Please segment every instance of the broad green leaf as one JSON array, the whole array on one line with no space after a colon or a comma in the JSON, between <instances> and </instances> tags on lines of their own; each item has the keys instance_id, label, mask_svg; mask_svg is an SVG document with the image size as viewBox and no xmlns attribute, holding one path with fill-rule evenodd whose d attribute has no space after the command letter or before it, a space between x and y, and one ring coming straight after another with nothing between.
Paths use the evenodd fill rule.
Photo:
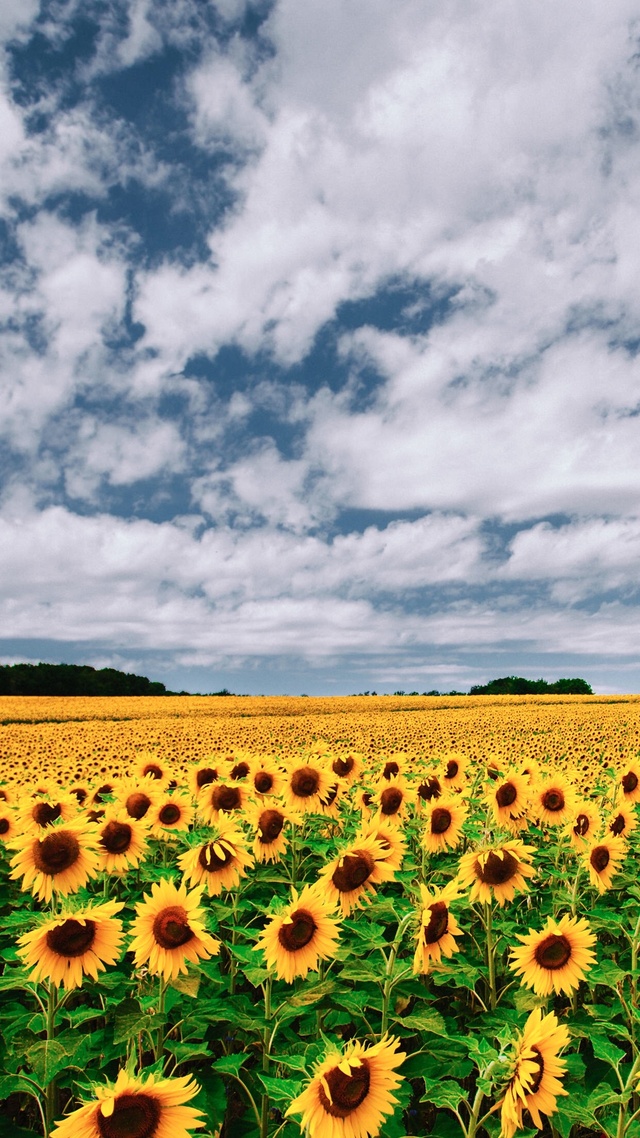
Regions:
<instances>
[{"instance_id":1,"label":"broad green leaf","mask_svg":"<svg viewBox=\"0 0 640 1138\"><path fill-rule=\"evenodd\" d=\"M277 1078L262 1074L258 1074L259 1079L263 1085L270 1099L274 1102L289 1104L300 1092L304 1081L279 1077Z\"/></svg>"},{"instance_id":2,"label":"broad green leaf","mask_svg":"<svg viewBox=\"0 0 640 1138\"><path fill-rule=\"evenodd\" d=\"M237 1075L240 1069L249 1057L247 1053L240 1053L236 1054L223 1056L214 1061L211 1065L214 1070L221 1074Z\"/></svg>"}]
</instances>

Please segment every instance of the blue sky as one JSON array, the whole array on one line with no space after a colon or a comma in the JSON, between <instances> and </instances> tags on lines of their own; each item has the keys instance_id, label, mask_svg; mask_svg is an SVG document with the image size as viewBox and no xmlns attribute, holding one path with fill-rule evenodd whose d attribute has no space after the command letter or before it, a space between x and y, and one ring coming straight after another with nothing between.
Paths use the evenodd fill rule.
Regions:
<instances>
[{"instance_id":1,"label":"blue sky","mask_svg":"<svg viewBox=\"0 0 640 1138\"><path fill-rule=\"evenodd\" d=\"M640 88L638 7L627 0L512 3L507 0L81 0L4 0L0 17L0 549L0 659L82 662L140 672L176 688L273 693L460 690L498 675L585 676L599 692L640 691L640 298Z\"/></svg>"}]
</instances>

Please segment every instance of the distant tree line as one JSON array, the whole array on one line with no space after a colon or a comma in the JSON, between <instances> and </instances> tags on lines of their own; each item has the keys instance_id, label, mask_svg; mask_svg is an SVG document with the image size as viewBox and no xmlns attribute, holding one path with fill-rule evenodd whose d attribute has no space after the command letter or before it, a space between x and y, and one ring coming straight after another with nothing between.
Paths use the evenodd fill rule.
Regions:
<instances>
[{"instance_id":1,"label":"distant tree line","mask_svg":"<svg viewBox=\"0 0 640 1138\"><path fill-rule=\"evenodd\" d=\"M122 672L111 668L95 669L91 666L83 665L39 663L35 664L20 664L0 666L0 695L57 696L159 696L179 694L168 691L163 683L151 681L145 677Z\"/></svg>"},{"instance_id":2,"label":"distant tree line","mask_svg":"<svg viewBox=\"0 0 640 1138\"><path fill-rule=\"evenodd\" d=\"M470 695L485 694L489 695L556 694L568 694L593 695L592 687L583 678L562 678L550 683L542 679L530 680L515 676L509 676L491 680L485 685L475 685L470 688Z\"/></svg>"}]
</instances>

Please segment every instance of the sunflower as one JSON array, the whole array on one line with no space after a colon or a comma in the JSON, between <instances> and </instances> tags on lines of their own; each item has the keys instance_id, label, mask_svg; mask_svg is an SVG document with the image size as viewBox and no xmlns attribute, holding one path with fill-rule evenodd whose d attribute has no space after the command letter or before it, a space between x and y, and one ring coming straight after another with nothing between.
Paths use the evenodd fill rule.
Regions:
<instances>
[{"instance_id":1,"label":"sunflower","mask_svg":"<svg viewBox=\"0 0 640 1138\"><path fill-rule=\"evenodd\" d=\"M375 819L362 826L357 838L373 838L385 852L384 860L389 868L395 872L401 869L406 847L406 842L403 838L399 827L384 819L377 820Z\"/></svg>"},{"instance_id":2,"label":"sunflower","mask_svg":"<svg viewBox=\"0 0 640 1138\"><path fill-rule=\"evenodd\" d=\"M42 833L46 828L59 819L66 823L70 822L77 816L79 807L77 800L73 795L61 793L57 788L44 794L40 794L26 802L19 810L19 824L22 831L30 830Z\"/></svg>"},{"instance_id":3,"label":"sunflower","mask_svg":"<svg viewBox=\"0 0 640 1138\"><path fill-rule=\"evenodd\" d=\"M510 826L515 822L519 822L526 813L529 797L529 789L527 777L513 770L508 770L504 776L494 781L486 790L485 801L490 808L498 826Z\"/></svg>"},{"instance_id":4,"label":"sunflower","mask_svg":"<svg viewBox=\"0 0 640 1138\"><path fill-rule=\"evenodd\" d=\"M452 751L445 754L442 761L442 769L440 775L445 790L450 790L454 789L459 790L464 786L466 773L467 768L469 764L469 759L459 752Z\"/></svg>"},{"instance_id":5,"label":"sunflower","mask_svg":"<svg viewBox=\"0 0 640 1138\"><path fill-rule=\"evenodd\" d=\"M403 778L399 776L394 776L383 783L374 795L372 806L377 810L376 818L390 822L400 823L402 818L406 813L408 805L415 800L415 793L409 789Z\"/></svg>"},{"instance_id":6,"label":"sunflower","mask_svg":"<svg viewBox=\"0 0 640 1138\"><path fill-rule=\"evenodd\" d=\"M309 971L317 971L319 962L333 956L339 938L340 926L338 921L330 915L331 911L318 894L316 887L306 886L298 897L296 889L292 890L292 900L288 906L272 918L262 933L254 948L263 952L267 968L275 970L277 978L292 984L296 977L305 977Z\"/></svg>"},{"instance_id":7,"label":"sunflower","mask_svg":"<svg viewBox=\"0 0 640 1138\"><path fill-rule=\"evenodd\" d=\"M247 802L247 789L237 781L228 782L218 781L210 785L205 785L198 795L197 804L198 812L207 824L211 825L219 819L221 814L228 814L236 811L243 812Z\"/></svg>"},{"instance_id":8,"label":"sunflower","mask_svg":"<svg viewBox=\"0 0 640 1138\"><path fill-rule=\"evenodd\" d=\"M531 856L535 847L525 845L520 839L512 839L507 841L470 851L461 857L458 873L458 881L461 888L471 887L469 900L490 904L492 893L501 908L506 901L512 901L517 892L524 892L529 888L525 879L534 876L535 872L531 864Z\"/></svg>"},{"instance_id":9,"label":"sunflower","mask_svg":"<svg viewBox=\"0 0 640 1138\"><path fill-rule=\"evenodd\" d=\"M147 830L143 823L136 820L122 807L112 806L106 812L96 831L99 860L99 869L111 874L122 874L132 867L137 867L144 856L147 848L146 836Z\"/></svg>"},{"instance_id":10,"label":"sunflower","mask_svg":"<svg viewBox=\"0 0 640 1138\"><path fill-rule=\"evenodd\" d=\"M302 813L320 812L323 799L327 797L335 778L329 773L325 764L321 761L310 758L304 758L293 762L289 765L284 788L284 798L285 804L289 809Z\"/></svg>"},{"instance_id":11,"label":"sunflower","mask_svg":"<svg viewBox=\"0 0 640 1138\"><path fill-rule=\"evenodd\" d=\"M144 752L140 755L135 765L135 774L141 779L155 782L158 786L164 789L173 778L173 773L170 766L153 753Z\"/></svg>"},{"instance_id":12,"label":"sunflower","mask_svg":"<svg viewBox=\"0 0 640 1138\"><path fill-rule=\"evenodd\" d=\"M636 762L626 764L619 779L619 785L625 802L632 804L640 800L640 763Z\"/></svg>"},{"instance_id":13,"label":"sunflower","mask_svg":"<svg viewBox=\"0 0 640 1138\"><path fill-rule=\"evenodd\" d=\"M394 872L386 861L387 851L376 841L370 837L357 839L323 869L318 880L318 887L333 907L340 907L343 916L348 916L352 910L359 907L365 899L370 899L376 892L375 886L394 877Z\"/></svg>"},{"instance_id":14,"label":"sunflower","mask_svg":"<svg viewBox=\"0 0 640 1138\"><path fill-rule=\"evenodd\" d=\"M339 807L340 801L346 790L346 784L341 780L337 779L330 784L328 792L320 801L320 813L327 817L334 819L338 818L340 813Z\"/></svg>"},{"instance_id":15,"label":"sunflower","mask_svg":"<svg viewBox=\"0 0 640 1138\"><path fill-rule=\"evenodd\" d=\"M353 783L359 777L363 767L363 762L362 755L355 752L349 751L342 754L335 755L331 761L331 771L338 777L348 783Z\"/></svg>"},{"instance_id":16,"label":"sunflower","mask_svg":"<svg viewBox=\"0 0 640 1138\"><path fill-rule=\"evenodd\" d=\"M256 861L262 863L279 861L287 847L288 841L285 831L285 823L300 824L300 818L278 806L257 806L249 818L255 829L255 834L252 850Z\"/></svg>"},{"instance_id":17,"label":"sunflower","mask_svg":"<svg viewBox=\"0 0 640 1138\"><path fill-rule=\"evenodd\" d=\"M71 823L55 823L40 834L29 832L13 840L12 845L18 851L10 862L12 868L11 879L23 878L21 887L23 891L30 889L39 900L50 901L54 892L65 896L78 890L98 871L98 856L95 848L96 840L92 829L85 823L75 821Z\"/></svg>"},{"instance_id":18,"label":"sunflower","mask_svg":"<svg viewBox=\"0 0 640 1138\"><path fill-rule=\"evenodd\" d=\"M206 931L204 923L205 913L200 906L202 887L197 887L188 893L185 883L177 887L171 882L165 879L151 885L151 895L144 895L143 900L136 905L136 917L131 927L134 938L128 948L135 953L134 962L137 967L147 963L150 973L161 974L167 982L175 978L182 972L187 973L187 961L194 963L219 953L220 943Z\"/></svg>"},{"instance_id":19,"label":"sunflower","mask_svg":"<svg viewBox=\"0 0 640 1138\"><path fill-rule=\"evenodd\" d=\"M423 833L422 844L427 851L435 853L448 849L454 849L459 843L462 837L462 827L468 812L468 807L459 800L448 796L428 803L423 810L426 823Z\"/></svg>"},{"instance_id":20,"label":"sunflower","mask_svg":"<svg viewBox=\"0 0 640 1138\"><path fill-rule=\"evenodd\" d=\"M150 811L148 817L153 837L166 840L175 840L176 834L187 832L193 819L194 811L186 793L178 791L170 794L163 794L159 801Z\"/></svg>"},{"instance_id":21,"label":"sunflower","mask_svg":"<svg viewBox=\"0 0 640 1138\"><path fill-rule=\"evenodd\" d=\"M147 826L149 813L160 800L162 793L162 788L156 781L150 778L128 778L121 781L118 787L116 798L116 805L125 807L128 815L137 821L145 820Z\"/></svg>"},{"instance_id":22,"label":"sunflower","mask_svg":"<svg viewBox=\"0 0 640 1138\"><path fill-rule=\"evenodd\" d=\"M575 810L575 793L571 784L564 774L558 773L550 776L537 784L532 793L530 808L540 823L548 825L565 825Z\"/></svg>"},{"instance_id":23,"label":"sunflower","mask_svg":"<svg viewBox=\"0 0 640 1138\"><path fill-rule=\"evenodd\" d=\"M605 824L608 831L614 836L619 836L627 839L637 824L638 820L633 807L622 799L616 803L612 812Z\"/></svg>"},{"instance_id":24,"label":"sunflower","mask_svg":"<svg viewBox=\"0 0 640 1138\"><path fill-rule=\"evenodd\" d=\"M523 947L512 950L512 961L510 966L526 986L533 989L537 995L546 996L553 992L570 994L575 990L596 959L592 947L597 941L585 918L574 918L566 915L558 921L550 917L541 932L530 930L526 936L518 935Z\"/></svg>"},{"instance_id":25,"label":"sunflower","mask_svg":"<svg viewBox=\"0 0 640 1138\"><path fill-rule=\"evenodd\" d=\"M246 877L246 868L254 865L254 860L247 849L243 833L231 822L222 820L204 843L178 856L178 864L189 885L205 885L210 895L217 896L224 890L230 890L236 887L242 877Z\"/></svg>"},{"instance_id":26,"label":"sunflower","mask_svg":"<svg viewBox=\"0 0 640 1138\"><path fill-rule=\"evenodd\" d=\"M401 1041L385 1036L377 1044L367 1047L355 1040L348 1044L343 1052L332 1049L324 1060L316 1067L310 1084L292 1101L285 1114L301 1114L301 1131L306 1130L310 1138L372 1138L379 1133L384 1118L393 1112L397 1099L393 1093L402 1081L396 1071L406 1056L397 1053Z\"/></svg>"},{"instance_id":27,"label":"sunflower","mask_svg":"<svg viewBox=\"0 0 640 1138\"><path fill-rule=\"evenodd\" d=\"M416 947L413 966L414 973L427 974L433 963L440 963L442 956L450 957L459 950L454 937L461 935L461 931L449 908L449 902L460 896L457 881L448 883L444 888L432 892L423 885L420 885L421 901L418 917L419 924L416 933Z\"/></svg>"},{"instance_id":28,"label":"sunflower","mask_svg":"<svg viewBox=\"0 0 640 1138\"><path fill-rule=\"evenodd\" d=\"M372 807L374 803L374 794L372 790L365 788L361 788L356 792L354 801L356 808L360 810L361 814L366 817L372 813Z\"/></svg>"},{"instance_id":29,"label":"sunflower","mask_svg":"<svg viewBox=\"0 0 640 1138\"><path fill-rule=\"evenodd\" d=\"M601 822L600 815L595 805L585 800L577 807L565 831L574 849L579 852L583 852L587 844L591 841Z\"/></svg>"},{"instance_id":30,"label":"sunflower","mask_svg":"<svg viewBox=\"0 0 640 1138\"><path fill-rule=\"evenodd\" d=\"M417 794L419 803L424 804L441 797L444 789L440 778L434 773L430 773L425 776L419 784L417 788Z\"/></svg>"},{"instance_id":31,"label":"sunflower","mask_svg":"<svg viewBox=\"0 0 640 1138\"><path fill-rule=\"evenodd\" d=\"M378 774L378 778L389 780L405 773L409 766L409 757L404 753L398 752L393 754L384 760Z\"/></svg>"},{"instance_id":32,"label":"sunflower","mask_svg":"<svg viewBox=\"0 0 640 1138\"><path fill-rule=\"evenodd\" d=\"M221 763L218 757L211 756L201 760L189 768L187 778L189 789L195 799L203 788L220 779L221 775Z\"/></svg>"},{"instance_id":33,"label":"sunflower","mask_svg":"<svg viewBox=\"0 0 640 1138\"><path fill-rule=\"evenodd\" d=\"M96 1101L86 1103L61 1122L57 1123L51 1133L51 1138L190 1138L190 1132L204 1124L199 1110L183 1105L196 1096L200 1089L191 1076L164 1078L154 1074L136 1079L121 1069L114 1084L96 1088Z\"/></svg>"},{"instance_id":34,"label":"sunflower","mask_svg":"<svg viewBox=\"0 0 640 1138\"><path fill-rule=\"evenodd\" d=\"M3 802L0 806L0 843L12 843L17 831L16 816L12 808Z\"/></svg>"},{"instance_id":35,"label":"sunflower","mask_svg":"<svg viewBox=\"0 0 640 1138\"><path fill-rule=\"evenodd\" d=\"M591 883L597 887L600 894L604 893L611 885L611 879L618 869L625 856L626 844L622 837L610 834L600 839L594 838L584 856L584 863L588 869Z\"/></svg>"},{"instance_id":36,"label":"sunflower","mask_svg":"<svg viewBox=\"0 0 640 1138\"><path fill-rule=\"evenodd\" d=\"M557 1017L552 1013L545 1015L540 1007L533 1009L528 1018L521 1038L516 1042L512 1074L502 1101L501 1118L502 1128L500 1138L513 1138L517 1130L524 1128L523 1111L528 1110L537 1129L544 1128L540 1112L549 1116L557 1110L556 1097L569 1094L562 1086L560 1079L566 1070L566 1062L559 1058L559 1051L569 1043L570 1037L567 1028L559 1025Z\"/></svg>"},{"instance_id":37,"label":"sunflower","mask_svg":"<svg viewBox=\"0 0 640 1138\"><path fill-rule=\"evenodd\" d=\"M284 780L282 772L274 761L266 757L254 761L249 777L249 781L255 794L261 797L266 795L279 796L283 790Z\"/></svg>"},{"instance_id":38,"label":"sunflower","mask_svg":"<svg viewBox=\"0 0 640 1138\"><path fill-rule=\"evenodd\" d=\"M119 956L120 945L123 939L122 924L115 916L125 905L111 901L97 906L88 906L81 909L65 910L19 938L17 951L25 966L33 969L29 979L36 982L45 980L58 987L69 989L81 987L84 975L91 975L95 980L107 964L115 964Z\"/></svg>"}]
</instances>

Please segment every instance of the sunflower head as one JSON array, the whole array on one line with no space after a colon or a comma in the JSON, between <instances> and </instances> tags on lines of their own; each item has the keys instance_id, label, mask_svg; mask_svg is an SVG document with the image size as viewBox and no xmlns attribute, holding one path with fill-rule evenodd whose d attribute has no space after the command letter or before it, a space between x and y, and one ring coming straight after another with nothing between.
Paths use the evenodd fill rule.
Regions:
<instances>
[{"instance_id":1,"label":"sunflower head","mask_svg":"<svg viewBox=\"0 0 640 1138\"><path fill-rule=\"evenodd\" d=\"M531 864L532 846L526 846L521 840L513 839L508 841L483 847L464 854L460 862L458 879L461 887L470 887L469 901L490 902L493 895L500 906L513 899L516 893L526 891L527 887L526 878L533 877L535 872Z\"/></svg>"},{"instance_id":2,"label":"sunflower head","mask_svg":"<svg viewBox=\"0 0 640 1138\"><path fill-rule=\"evenodd\" d=\"M169 1138L189 1138L192 1130L203 1125L201 1112L185 1105L199 1092L199 1086L189 1076L166 1079L152 1074L147 1077L135 1078L123 1070L119 1073L115 1084L95 1088L97 1099L82 1106L54 1127L50 1138Z\"/></svg>"},{"instance_id":3,"label":"sunflower head","mask_svg":"<svg viewBox=\"0 0 640 1138\"><path fill-rule=\"evenodd\" d=\"M541 1008L535 1008L529 1016L522 1035L515 1044L510 1077L501 1106L501 1138L514 1138L516 1131L523 1128L523 1111L528 1110L537 1129L543 1129L541 1112L548 1116L555 1112L557 1096L569 1093L562 1087L560 1080L566 1070L566 1062L559 1057L560 1050L568 1044L570 1037L566 1027L559 1025L557 1017L552 1013L544 1015Z\"/></svg>"},{"instance_id":4,"label":"sunflower head","mask_svg":"<svg viewBox=\"0 0 640 1138\"><path fill-rule=\"evenodd\" d=\"M543 930L539 932L532 930L525 936L518 936L523 947L512 950L512 961L510 966L526 985L534 990L537 995L546 996L553 992L570 994L575 990L595 961L593 949L596 939L586 920L565 915L558 922L550 916Z\"/></svg>"},{"instance_id":5,"label":"sunflower head","mask_svg":"<svg viewBox=\"0 0 640 1138\"><path fill-rule=\"evenodd\" d=\"M131 929L134 938L128 949L135 953L134 962L137 967L147 963L150 973L161 974L168 981L187 971L187 962L195 963L219 952L220 943L205 930L205 912L200 906L202 887L197 887L189 892L183 883L179 888L166 879L152 885L150 895L145 895L136 908L136 916Z\"/></svg>"},{"instance_id":6,"label":"sunflower head","mask_svg":"<svg viewBox=\"0 0 640 1138\"><path fill-rule=\"evenodd\" d=\"M73 824L55 823L39 834L29 830L11 843L18 851L11 860L12 872L10 877L14 880L23 877L22 890L30 889L39 900L50 901L54 892L65 896L77 892L98 870L95 834L88 824L74 820Z\"/></svg>"},{"instance_id":7,"label":"sunflower head","mask_svg":"<svg viewBox=\"0 0 640 1138\"><path fill-rule=\"evenodd\" d=\"M34 981L46 980L56 986L71 989L81 986L85 974L97 979L106 964L114 964L118 958L123 937L122 924L115 916L125 905L109 901L103 905L78 908L66 908L54 918L43 921L36 929L19 937L17 952L27 967L32 968L30 979Z\"/></svg>"},{"instance_id":8,"label":"sunflower head","mask_svg":"<svg viewBox=\"0 0 640 1138\"><path fill-rule=\"evenodd\" d=\"M610 832L601 838L594 838L590 843L584 855L584 863L588 870L591 882L598 890L602 894L610 887L613 877L624 859L626 851L626 844L623 838Z\"/></svg>"},{"instance_id":9,"label":"sunflower head","mask_svg":"<svg viewBox=\"0 0 640 1138\"><path fill-rule=\"evenodd\" d=\"M254 948L263 952L267 966L275 971L277 978L292 983L296 977L306 976L310 970L317 970L319 961L327 959L333 955L338 941L340 925L315 887L306 886L300 895L293 889L291 903L270 921Z\"/></svg>"},{"instance_id":10,"label":"sunflower head","mask_svg":"<svg viewBox=\"0 0 640 1138\"><path fill-rule=\"evenodd\" d=\"M224 815L222 820L215 826L205 842L179 856L178 863L189 885L205 885L210 895L217 896L224 890L231 890L237 886L241 878L246 876L247 867L253 866L253 859L246 846L244 835L232 822L225 820Z\"/></svg>"},{"instance_id":11,"label":"sunflower head","mask_svg":"<svg viewBox=\"0 0 640 1138\"><path fill-rule=\"evenodd\" d=\"M436 853L447 849L454 849L462 839L462 827L468 813L468 807L458 798L448 795L430 800L423 808L423 816L425 821L422 838L422 842L426 850L432 853Z\"/></svg>"},{"instance_id":12,"label":"sunflower head","mask_svg":"<svg viewBox=\"0 0 640 1138\"><path fill-rule=\"evenodd\" d=\"M427 974L433 965L439 963L443 957L450 957L459 950L455 938L461 935L461 931L450 909L450 903L459 897L459 888L456 880L441 889L431 891L425 885L420 885L420 902L417 915L416 944L413 967L414 973Z\"/></svg>"}]
</instances>

